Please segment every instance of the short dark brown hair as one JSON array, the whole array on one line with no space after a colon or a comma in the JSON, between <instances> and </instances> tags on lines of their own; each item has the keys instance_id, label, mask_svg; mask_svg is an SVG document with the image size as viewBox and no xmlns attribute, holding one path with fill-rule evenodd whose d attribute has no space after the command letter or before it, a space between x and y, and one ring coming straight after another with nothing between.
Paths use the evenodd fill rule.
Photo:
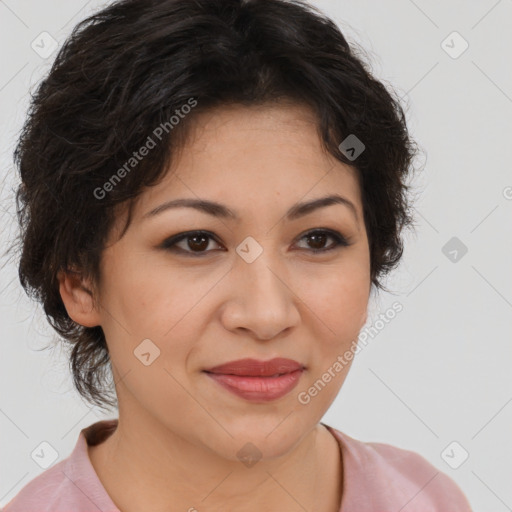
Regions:
<instances>
[{"instance_id":1,"label":"short dark brown hair","mask_svg":"<svg viewBox=\"0 0 512 512\"><path fill-rule=\"evenodd\" d=\"M206 110L229 104L252 106L285 100L310 105L318 119L318 133L325 148L340 161L355 167L361 188L365 224L369 239L372 285L385 290L380 279L398 264L403 252L401 229L413 224L407 184L417 146L408 133L404 112L396 93L374 78L355 43L349 45L336 24L315 8L299 0L119 0L80 22L61 48L47 76L41 82L31 100L29 112L13 155L22 180L16 194L20 250L19 277L24 290L42 304L49 322L71 347L70 362L75 388L83 398L101 408L116 406L115 392L105 384L112 368L102 326L88 327L77 324L68 315L60 295L57 271L75 268L98 283L100 257L120 205L129 204L129 213L123 236L131 220L133 202L145 187L159 183L184 138L189 121ZM157 145L129 171L126 165L139 147L161 126ZM351 134L365 145L364 151L353 161L339 146ZM116 169L123 178L111 184Z\"/></svg>"}]
</instances>

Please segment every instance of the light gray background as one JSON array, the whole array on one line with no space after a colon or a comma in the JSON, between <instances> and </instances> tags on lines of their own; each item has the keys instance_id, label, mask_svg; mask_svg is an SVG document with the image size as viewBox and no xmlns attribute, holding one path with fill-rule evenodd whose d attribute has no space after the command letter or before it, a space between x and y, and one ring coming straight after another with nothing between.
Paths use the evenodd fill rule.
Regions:
<instances>
[{"instance_id":1,"label":"light gray background","mask_svg":"<svg viewBox=\"0 0 512 512\"><path fill-rule=\"evenodd\" d=\"M357 356L344 386L323 421L360 440L385 442L418 452L460 484L475 511L496 512L512 511L512 346L510 333L512 325L512 169L512 70L512 0L430 2L423 0L362 1L320 0L313 3L336 20L348 38L358 42L368 51L375 76L391 84L403 97L411 132L424 151L417 164L425 169L414 185L420 195L416 205L417 231L407 235L403 264L386 283L397 292L372 299L368 328L397 300L403 305L403 311L377 333ZM43 471L29 455L44 440L57 450L61 459L70 454L81 428L105 417L84 404L73 389L64 353L38 350L55 338L39 307L30 302L19 285L14 261L5 259L0 273L2 338L0 420L0 504L4 505L28 482ZM36 1L0 0L0 77L2 201L2 248L17 233L14 221L12 150L28 106L28 93L49 68L56 53L43 60L30 45L45 30L61 44L77 22L104 4L98 1L68 0ZM457 469L452 469L440 454L454 440L469 453L469 458ZM467 253L453 262L441 249L455 236L469 249ZM449 44L452 54L461 48L461 41L448 36L457 30L470 46L456 59L443 49ZM457 460L461 447L448 454Z\"/></svg>"}]
</instances>

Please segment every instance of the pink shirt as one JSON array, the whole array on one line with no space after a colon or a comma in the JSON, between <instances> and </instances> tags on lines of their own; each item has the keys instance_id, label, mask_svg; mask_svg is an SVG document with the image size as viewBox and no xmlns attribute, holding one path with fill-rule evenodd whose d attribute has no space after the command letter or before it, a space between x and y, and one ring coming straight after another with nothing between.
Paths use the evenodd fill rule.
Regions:
<instances>
[{"instance_id":1,"label":"pink shirt","mask_svg":"<svg viewBox=\"0 0 512 512\"><path fill-rule=\"evenodd\" d=\"M338 512L471 512L470 505L460 489L451 478L437 469L417 453L381 443L360 441L324 424L338 441L342 454L344 477L342 501ZM120 512L107 493L97 475L88 456L87 445L99 444L114 431L117 425L117 419L99 421L81 430L76 445L69 456L43 472L25 485L20 491L4 508L4 512Z\"/></svg>"}]
</instances>

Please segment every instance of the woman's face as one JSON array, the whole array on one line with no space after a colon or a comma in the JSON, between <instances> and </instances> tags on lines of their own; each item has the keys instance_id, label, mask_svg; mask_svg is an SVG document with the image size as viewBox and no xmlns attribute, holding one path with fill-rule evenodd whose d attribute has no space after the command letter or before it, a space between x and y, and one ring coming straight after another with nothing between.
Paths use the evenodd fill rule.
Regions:
<instances>
[{"instance_id":1,"label":"woman's face","mask_svg":"<svg viewBox=\"0 0 512 512\"><path fill-rule=\"evenodd\" d=\"M252 108L234 106L212 111L197 118L192 136L161 184L145 190L136 204L132 224L119 242L114 231L101 261L102 274L96 323L102 324L115 372L120 418L145 418L197 446L202 446L226 458L236 460L238 450L249 440L268 458L287 452L317 425L342 386L351 362L341 365L338 358L352 347L365 320L370 288L369 246L364 224L360 189L353 169L343 164L322 150L312 113L304 107L283 105ZM266 361L277 357L295 360L305 367L295 387L282 397L267 400L244 397L230 391L205 372L209 368L238 359L250 358ZM220 208L173 207L150 213L165 203L180 199L219 203ZM288 217L296 205L335 195L347 200L316 208L305 208ZM209 234L194 234L166 247L166 241L181 233L200 230ZM338 234L348 240L348 247L337 243ZM115 230L125 224L121 216ZM236 217L223 214L228 208Z\"/></svg>"}]
</instances>

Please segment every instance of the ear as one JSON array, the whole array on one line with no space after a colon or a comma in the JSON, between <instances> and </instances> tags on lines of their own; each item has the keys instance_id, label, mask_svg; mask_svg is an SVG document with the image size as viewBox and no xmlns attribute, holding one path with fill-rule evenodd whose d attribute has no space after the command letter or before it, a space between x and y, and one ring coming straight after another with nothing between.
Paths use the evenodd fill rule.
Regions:
<instances>
[{"instance_id":1,"label":"ear","mask_svg":"<svg viewBox=\"0 0 512 512\"><path fill-rule=\"evenodd\" d=\"M89 281L83 278L80 272L73 269L66 270L59 270L57 276L59 283L59 289L61 297L70 318L79 324L88 327L94 327L101 324L101 317L95 306L92 294L92 288Z\"/></svg>"}]
</instances>

